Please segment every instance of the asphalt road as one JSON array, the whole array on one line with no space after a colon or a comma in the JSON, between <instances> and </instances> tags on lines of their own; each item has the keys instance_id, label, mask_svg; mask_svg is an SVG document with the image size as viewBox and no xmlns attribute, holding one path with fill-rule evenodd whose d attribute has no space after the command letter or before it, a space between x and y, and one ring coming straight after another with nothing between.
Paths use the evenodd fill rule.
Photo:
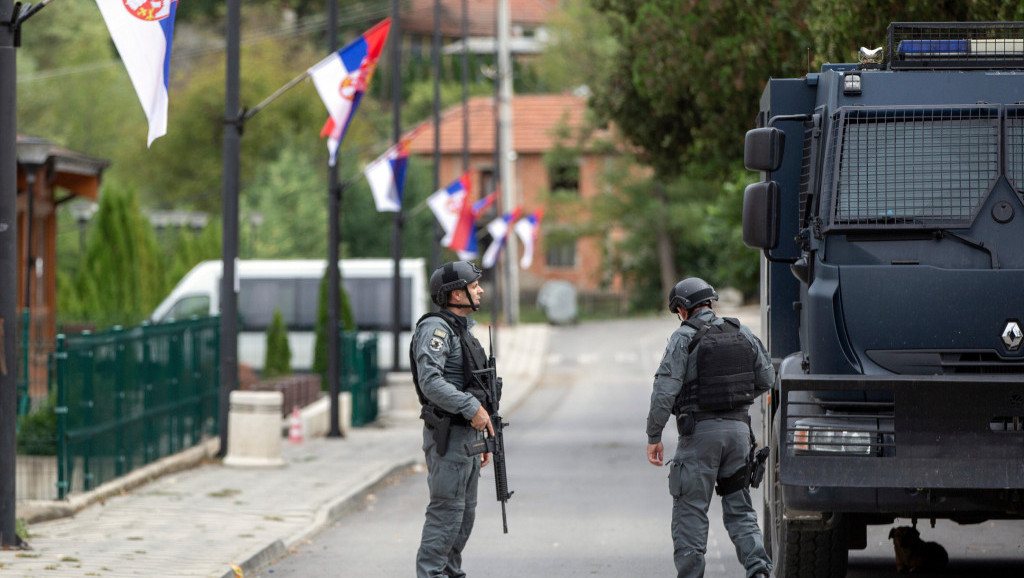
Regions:
<instances>
[{"instance_id":1,"label":"asphalt road","mask_svg":"<svg viewBox=\"0 0 1024 578\"><path fill-rule=\"evenodd\" d=\"M470 576L507 577L674 576L669 529L671 504L667 489L667 468L655 468L646 462L644 429L652 377L675 321L666 315L658 318L596 322L554 329L542 382L520 409L505 418L511 425L506 431L510 490L516 492L508 504L509 534L502 534L500 506L494 499L492 467L483 471L475 530L464 554L464 568ZM259 578L317 577L412 576L427 496L425 471L417 468L391 479L367 499L362 510L342 519L255 576ZM1024 576L1024 522L1002 522L963 527L940 521L934 530L924 521L918 523L924 539L941 542L950 553L951 566L943 576ZM850 577L896 576L888 527L869 527L868 550L851 552ZM706 577L743 577L743 570L721 522L720 503L712 502ZM675 437L671 424L665 435L667 456L674 451ZM754 315L742 319L757 328ZM754 410L755 432L761 431ZM755 504L760 504L760 492L755 490Z\"/></svg>"}]
</instances>

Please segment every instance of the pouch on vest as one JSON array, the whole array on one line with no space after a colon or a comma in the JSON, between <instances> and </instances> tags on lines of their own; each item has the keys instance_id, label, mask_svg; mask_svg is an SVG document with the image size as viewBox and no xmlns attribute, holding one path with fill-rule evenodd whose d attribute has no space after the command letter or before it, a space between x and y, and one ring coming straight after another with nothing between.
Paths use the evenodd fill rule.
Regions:
<instances>
[{"instance_id":1,"label":"pouch on vest","mask_svg":"<svg viewBox=\"0 0 1024 578\"><path fill-rule=\"evenodd\" d=\"M697 380L685 387L688 402L693 401L701 411L724 411L749 407L756 395L754 383L756 356L751 344L741 332L739 321L726 317L720 325L685 322L692 327L698 328L698 333L690 343L688 351L692 354L698 342L702 345L697 351Z\"/></svg>"}]
</instances>

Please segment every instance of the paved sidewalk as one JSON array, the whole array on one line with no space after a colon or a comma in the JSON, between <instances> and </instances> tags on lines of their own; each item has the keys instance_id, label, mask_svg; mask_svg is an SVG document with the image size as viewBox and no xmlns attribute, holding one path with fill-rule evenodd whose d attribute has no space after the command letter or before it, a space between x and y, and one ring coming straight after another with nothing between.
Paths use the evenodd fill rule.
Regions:
<instances>
[{"instance_id":1,"label":"paved sidewalk","mask_svg":"<svg viewBox=\"0 0 1024 578\"><path fill-rule=\"evenodd\" d=\"M282 456L286 466L276 469L245 469L224 467L219 460L207 459L198 467L162 475L138 487L126 485L106 499L77 497L78 507L63 506L70 516L29 525L31 551L0 551L0 576L118 577L123 576L232 578L232 562L247 572L260 568L355 507L381 480L421 463L421 422L410 412L389 412L376 425L351 429L344 439L308 439L302 444L283 443ZM515 409L539 380L549 339L549 327L538 323L499 328L496 351L498 369L504 380L503 415ZM487 348L487 336L484 332L480 339Z\"/></svg>"}]
</instances>

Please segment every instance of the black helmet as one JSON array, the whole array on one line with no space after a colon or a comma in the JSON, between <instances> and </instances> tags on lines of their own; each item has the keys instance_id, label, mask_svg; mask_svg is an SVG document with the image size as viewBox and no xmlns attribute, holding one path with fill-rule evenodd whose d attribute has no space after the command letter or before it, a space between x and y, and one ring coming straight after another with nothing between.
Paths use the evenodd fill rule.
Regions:
<instances>
[{"instance_id":1,"label":"black helmet","mask_svg":"<svg viewBox=\"0 0 1024 578\"><path fill-rule=\"evenodd\" d=\"M682 307L685 311L689 311L701 305L708 304L712 301L717 301L719 297L712 286L700 278L691 277L678 282L670 292L668 298L669 311L675 313L677 307Z\"/></svg>"},{"instance_id":2,"label":"black helmet","mask_svg":"<svg viewBox=\"0 0 1024 578\"><path fill-rule=\"evenodd\" d=\"M469 261L457 261L446 263L434 271L430 276L429 284L432 301L440 307L446 307L448 295L451 291L466 287L474 281L480 279L482 272L475 264Z\"/></svg>"}]
</instances>

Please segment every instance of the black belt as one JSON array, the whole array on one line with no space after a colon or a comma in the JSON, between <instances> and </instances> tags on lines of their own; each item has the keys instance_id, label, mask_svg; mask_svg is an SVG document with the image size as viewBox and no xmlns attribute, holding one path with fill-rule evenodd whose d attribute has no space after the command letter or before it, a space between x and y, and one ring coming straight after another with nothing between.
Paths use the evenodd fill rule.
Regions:
<instances>
[{"instance_id":1,"label":"black belt","mask_svg":"<svg viewBox=\"0 0 1024 578\"><path fill-rule=\"evenodd\" d=\"M681 435L690 435L693 425L697 422L715 419L726 419L744 422L749 426L751 425L750 416L746 409L741 410L736 410L713 412L707 412L695 411L691 414L683 413L676 416L677 432ZM683 423L688 419L688 415L692 420L689 424L690 432L686 432L687 424Z\"/></svg>"},{"instance_id":2,"label":"black belt","mask_svg":"<svg viewBox=\"0 0 1024 578\"><path fill-rule=\"evenodd\" d=\"M431 404L427 404L425 407L435 415L440 418L446 417L450 418L450 424L454 426L470 426L471 422L460 414L451 414Z\"/></svg>"},{"instance_id":3,"label":"black belt","mask_svg":"<svg viewBox=\"0 0 1024 578\"><path fill-rule=\"evenodd\" d=\"M739 410L735 410L711 412L705 412L697 411L693 412L693 417L696 422L714 419L725 419L743 421L749 425L750 421L750 417L746 408Z\"/></svg>"}]
</instances>

